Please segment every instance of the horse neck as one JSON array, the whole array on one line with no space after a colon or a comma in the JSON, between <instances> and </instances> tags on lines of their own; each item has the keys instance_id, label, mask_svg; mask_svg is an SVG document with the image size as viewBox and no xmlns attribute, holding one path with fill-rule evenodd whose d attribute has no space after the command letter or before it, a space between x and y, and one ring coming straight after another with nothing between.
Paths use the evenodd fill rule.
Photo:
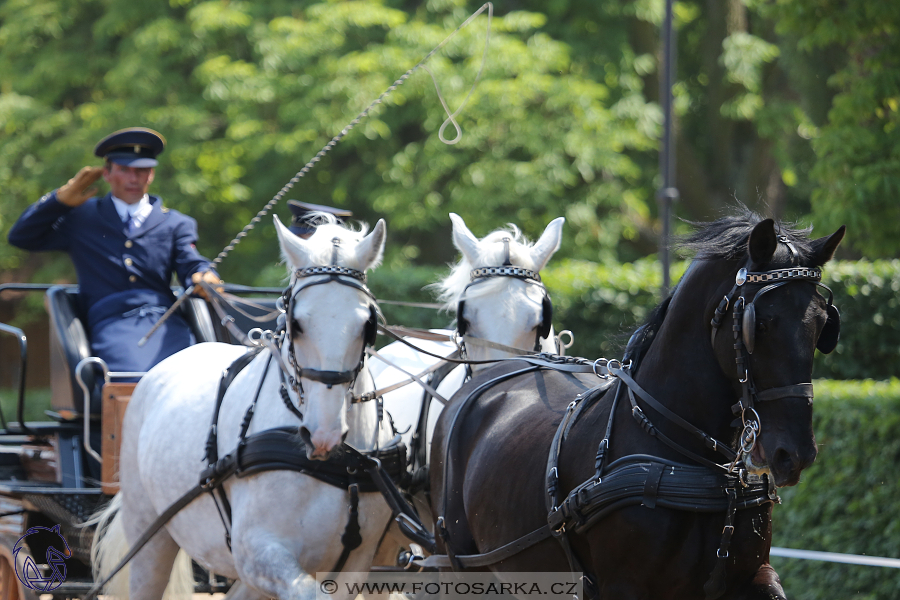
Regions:
<instances>
[{"instance_id":1,"label":"horse neck","mask_svg":"<svg viewBox=\"0 0 900 600\"><path fill-rule=\"evenodd\" d=\"M709 337L709 299L721 297L714 291L728 276L724 274L697 274L692 277L694 286L679 291L672 299L665 317L653 342L646 352L633 378L659 402L691 423L722 441L730 442L733 417L730 408L738 398L737 382L732 375L725 373L717 359ZM711 283L696 285L697 279L703 279ZM666 429L678 428L672 424ZM727 330L719 333L727 336Z\"/></svg>"}]
</instances>

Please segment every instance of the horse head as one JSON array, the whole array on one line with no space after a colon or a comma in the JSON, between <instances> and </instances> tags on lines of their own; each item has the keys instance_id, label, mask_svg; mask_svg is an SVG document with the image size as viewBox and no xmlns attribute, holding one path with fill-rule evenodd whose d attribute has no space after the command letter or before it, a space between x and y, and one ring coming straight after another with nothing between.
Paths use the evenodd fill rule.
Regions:
<instances>
[{"instance_id":1,"label":"horse head","mask_svg":"<svg viewBox=\"0 0 900 600\"><path fill-rule=\"evenodd\" d=\"M733 447L749 473L770 473L777 486L796 485L802 470L814 462L817 452L812 426L812 373L815 348L828 353L836 346L840 317L831 299L831 290L821 284L821 266L831 259L844 234L843 227L830 236L815 240L808 239L809 230L793 229L747 211L709 224L682 240L682 248L695 251L696 257L671 296L659 306L652 317L633 337L625 356L641 362L644 380L657 393L669 395L670 405L681 417L724 443L733 438Z\"/></svg>"},{"instance_id":2,"label":"horse head","mask_svg":"<svg viewBox=\"0 0 900 600\"><path fill-rule=\"evenodd\" d=\"M539 273L560 246L564 218L560 217L550 222L537 242L530 244L514 226L493 232L480 240L472 234L461 217L451 212L450 216L453 226L453 241L463 257L453 268L450 275L437 285L440 290L440 298L447 308L456 310L458 334L524 350L543 350L555 352L552 331L552 306L549 295L541 282ZM470 344L469 352L470 358L484 360L504 357L508 354L500 350Z\"/></svg>"},{"instance_id":3,"label":"horse head","mask_svg":"<svg viewBox=\"0 0 900 600\"><path fill-rule=\"evenodd\" d=\"M736 296L732 310L741 312L739 340L729 339L730 349L717 348L722 366L732 371L736 359L735 344L742 346L744 376L737 380L745 379L756 395L750 407L742 407L744 422L750 417L758 422L758 439L752 450L743 452L743 461L750 472L770 472L777 486L794 485L799 481L801 471L815 460L817 449L812 426L813 401L811 379L815 349L829 353L836 344L840 325L839 314L831 302L831 291L819 294L820 267L831 259L845 232L844 226L831 235L814 240L793 239L776 231L774 221L767 219L758 223L752 230L747 243L746 261L735 276L737 280L747 277L741 294ZM742 389L742 404L747 403Z\"/></svg>"},{"instance_id":4,"label":"horse head","mask_svg":"<svg viewBox=\"0 0 900 600\"><path fill-rule=\"evenodd\" d=\"M290 282L284 293L286 316L286 342L282 347L283 359L294 370L295 390L301 397L302 422L300 430L309 458L325 460L344 440L348 433L347 412L350 393L363 369L365 358L365 346L373 343L377 328L378 306L365 284L365 272L381 263L385 241L385 221L379 220L371 233L356 232L330 221L320 225L307 241L294 235L276 217L275 222L282 253L290 271Z\"/></svg>"}]
</instances>

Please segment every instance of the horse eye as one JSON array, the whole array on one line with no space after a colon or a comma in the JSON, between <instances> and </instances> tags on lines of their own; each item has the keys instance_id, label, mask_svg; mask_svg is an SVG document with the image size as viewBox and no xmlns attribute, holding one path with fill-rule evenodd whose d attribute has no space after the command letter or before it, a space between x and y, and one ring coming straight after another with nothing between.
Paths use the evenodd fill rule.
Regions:
<instances>
[{"instance_id":1,"label":"horse eye","mask_svg":"<svg viewBox=\"0 0 900 600\"><path fill-rule=\"evenodd\" d=\"M291 331L292 337L297 337L302 334L303 330L299 323L296 319L291 319Z\"/></svg>"}]
</instances>

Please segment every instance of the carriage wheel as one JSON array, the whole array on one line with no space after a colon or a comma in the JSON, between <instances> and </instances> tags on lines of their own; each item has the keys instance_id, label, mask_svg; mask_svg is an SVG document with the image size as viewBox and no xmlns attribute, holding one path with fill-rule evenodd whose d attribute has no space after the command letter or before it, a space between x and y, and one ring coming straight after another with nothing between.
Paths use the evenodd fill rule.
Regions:
<instances>
[{"instance_id":1,"label":"carriage wheel","mask_svg":"<svg viewBox=\"0 0 900 600\"><path fill-rule=\"evenodd\" d=\"M12 549L15 543L14 539L10 542L5 535L0 540L0 600L39 600L38 595L19 581L14 568L14 558L12 554Z\"/></svg>"}]
</instances>

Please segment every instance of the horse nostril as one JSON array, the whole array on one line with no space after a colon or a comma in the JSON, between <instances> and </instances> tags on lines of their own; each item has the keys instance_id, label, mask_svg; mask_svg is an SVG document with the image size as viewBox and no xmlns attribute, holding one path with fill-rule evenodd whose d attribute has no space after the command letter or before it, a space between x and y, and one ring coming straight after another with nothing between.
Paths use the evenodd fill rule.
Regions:
<instances>
[{"instance_id":1,"label":"horse nostril","mask_svg":"<svg viewBox=\"0 0 900 600\"><path fill-rule=\"evenodd\" d=\"M298 429L298 434L305 445L309 448L313 448L311 439L311 435L308 429L304 426L300 426L299 431Z\"/></svg>"},{"instance_id":2,"label":"horse nostril","mask_svg":"<svg viewBox=\"0 0 900 600\"><path fill-rule=\"evenodd\" d=\"M794 462L789 453L784 448L778 448L775 453L772 462L773 465L785 471L791 471Z\"/></svg>"}]
</instances>

